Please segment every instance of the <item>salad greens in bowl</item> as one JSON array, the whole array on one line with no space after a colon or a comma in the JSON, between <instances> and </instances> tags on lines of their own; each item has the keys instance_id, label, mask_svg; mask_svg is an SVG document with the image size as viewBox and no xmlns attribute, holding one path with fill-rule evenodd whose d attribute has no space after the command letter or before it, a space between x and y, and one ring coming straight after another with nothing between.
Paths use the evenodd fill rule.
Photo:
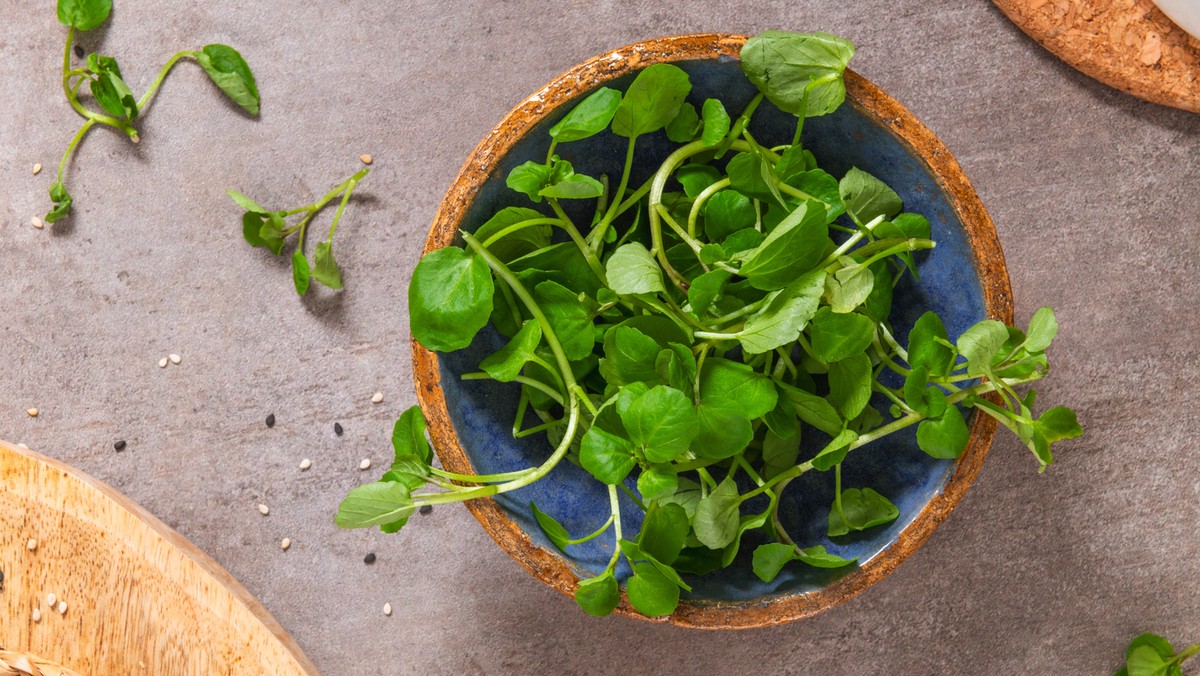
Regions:
<instances>
[{"instance_id":1,"label":"salad greens in bowl","mask_svg":"<svg viewBox=\"0 0 1200 676\"><path fill-rule=\"evenodd\" d=\"M992 224L960 169L942 144L901 106L847 68L854 46L832 35L768 32L753 38L714 34L652 39L591 59L564 74L517 107L479 144L446 196L412 279L408 298L419 406L406 411L394 427L395 462L380 480L351 490L336 516L339 525L396 531L421 506L464 501L502 548L593 616L617 613L705 628L739 628L783 623L822 611L878 581L920 545L953 508L979 470L998 422L1021 438L1042 470L1053 461L1050 445L1083 433L1070 409L1040 407L1025 385L1043 377L1057 324L1050 308L1037 311L1025 331L1013 327L1009 281ZM443 467L434 466L427 431Z\"/></svg>"}]
</instances>

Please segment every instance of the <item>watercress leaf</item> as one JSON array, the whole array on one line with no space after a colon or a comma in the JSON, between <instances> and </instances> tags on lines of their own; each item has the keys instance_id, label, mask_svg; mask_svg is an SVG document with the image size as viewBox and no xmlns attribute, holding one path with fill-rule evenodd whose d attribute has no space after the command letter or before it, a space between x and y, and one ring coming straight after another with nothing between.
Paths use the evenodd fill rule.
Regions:
<instances>
[{"instance_id":1,"label":"watercress leaf","mask_svg":"<svg viewBox=\"0 0 1200 676\"><path fill-rule=\"evenodd\" d=\"M539 195L546 198L565 199L589 199L598 197L604 193L603 185L595 179L585 175L572 172L556 182L541 189Z\"/></svg>"},{"instance_id":2,"label":"watercress leaf","mask_svg":"<svg viewBox=\"0 0 1200 676\"><path fill-rule=\"evenodd\" d=\"M1157 650L1155 646L1146 644L1141 644L1136 646L1130 646L1127 651L1125 668L1130 676L1163 676L1169 673L1167 661L1171 658L1171 655L1164 657Z\"/></svg>"},{"instance_id":3,"label":"watercress leaf","mask_svg":"<svg viewBox=\"0 0 1200 676\"><path fill-rule=\"evenodd\" d=\"M351 490L340 505L334 522L341 528L360 528L392 523L406 519L415 509L410 496L410 490L405 484L392 481L381 481L359 486Z\"/></svg>"},{"instance_id":4,"label":"watercress leaf","mask_svg":"<svg viewBox=\"0 0 1200 676\"><path fill-rule=\"evenodd\" d=\"M742 540L742 536L749 530L762 527L765 523L770 514L771 509L769 506L768 509L758 514L750 515L743 517L739 520L739 524L737 532L731 543L725 547L722 553L722 566L727 567L731 565L737 556Z\"/></svg>"},{"instance_id":5,"label":"watercress leaf","mask_svg":"<svg viewBox=\"0 0 1200 676\"><path fill-rule=\"evenodd\" d=\"M587 263L580 250L573 242L562 242L538 250L514 260L509 263L510 268L527 288L533 288L542 281L553 280L570 289L581 291L594 298L602 284Z\"/></svg>"},{"instance_id":6,"label":"watercress leaf","mask_svg":"<svg viewBox=\"0 0 1200 676\"><path fill-rule=\"evenodd\" d=\"M695 511L703 492L700 485L696 482L686 477L680 476L677 480L677 487L673 494L660 499L660 504L677 504L682 507L690 520L694 517Z\"/></svg>"},{"instance_id":7,"label":"watercress leaf","mask_svg":"<svg viewBox=\"0 0 1200 676\"><path fill-rule=\"evenodd\" d=\"M254 77L247 63L237 50L229 46L221 44L208 44L200 51L194 53L195 58L214 83L232 100L251 115L258 116L260 109L260 98Z\"/></svg>"},{"instance_id":8,"label":"watercress leaf","mask_svg":"<svg viewBox=\"0 0 1200 676\"><path fill-rule=\"evenodd\" d=\"M681 391L668 386L661 385L652 388L635 400L620 416L632 442L642 447L646 458L651 463L669 462L686 450L697 433L697 417L688 396Z\"/></svg>"},{"instance_id":9,"label":"watercress leaf","mask_svg":"<svg viewBox=\"0 0 1200 676\"><path fill-rule=\"evenodd\" d=\"M796 558L806 564L814 567L823 568L838 568L855 563L858 560L855 558L847 559L828 553L823 545L812 546L801 550L801 555Z\"/></svg>"},{"instance_id":10,"label":"watercress leaf","mask_svg":"<svg viewBox=\"0 0 1200 676\"><path fill-rule=\"evenodd\" d=\"M543 532L559 551L565 552L570 536L566 529L555 519L538 508L532 500L529 504L532 512L538 524Z\"/></svg>"},{"instance_id":11,"label":"watercress leaf","mask_svg":"<svg viewBox=\"0 0 1200 676\"><path fill-rule=\"evenodd\" d=\"M931 239L931 223L924 215L908 212L898 214L894 217L890 221L895 228L899 230L901 237L912 239Z\"/></svg>"},{"instance_id":12,"label":"watercress leaf","mask_svg":"<svg viewBox=\"0 0 1200 676\"><path fill-rule=\"evenodd\" d=\"M775 383L785 398L791 403L800 419L827 434L835 436L843 429L843 421L835 408L825 398L802 389L781 383Z\"/></svg>"},{"instance_id":13,"label":"watercress leaf","mask_svg":"<svg viewBox=\"0 0 1200 676\"><path fill-rule=\"evenodd\" d=\"M304 296L309 288L311 275L310 267L307 259L301 250L297 249L292 256L292 267L294 287L299 296Z\"/></svg>"},{"instance_id":14,"label":"watercress leaf","mask_svg":"<svg viewBox=\"0 0 1200 676\"><path fill-rule=\"evenodd\" d=\"M690 449L699 457L713 459L724 459L738 454L748 446L753 437L753 428L749 419L740 414L717 410L712 410L702 405L697 407L697 434Z\"/></svg>"},{"instance_id":15,"label":"watercress leaf","mask_svg":"<svg viewBox=\"0 0 1200 676\"><path fill-rule=\"evenodd\" d=\"M604 337L604 358L600 364L600 372L611 385L623 385L655 377L656 359L662 348L656 341L635 328L628 326L618 326L609 330Z\"/></svg>"},{"instance_id":16,"label":"watercress leaf","mask_svg":"<svg viewBox=\"0 0 1200 676\"><path fill-rule=\"evenodd\" d=\"M717 268L694 278L687 292L688 301L694 316L701 319L708 311L714 302L721 294L732 275L729 271Z\"/></svg>"},{"instance_id":17,"label":"watercress leaf","mask_svg":"<svg viewBox=\"0 0 1200 676\"><path fill-rule=\"evenodd\" d=\"M823 257L828 239L828 230L824 215L824 209L814 202L805 202L791 213L770 232L762 242L746 259L740 269L740 274L748 279L754 287L765 290L772 290L784 287L815 267Z\"/></svg>"},{"instance_id":18,"label":"watercress leaf","mask_svg":"<svg viewBox=\"0 0 1200 676\"><path fill-rule=\"evenodd\" d=\"M640 473L637 482L638 490L644 501L656 500L668 497L676 493L679 485L679 478L672 465L664 463L651 466Z\"/></svg>"},{"instance_id":19,"label":"watercress leaf","mask_svg":"<svg viewBox=\"0 0 1200 676\"><path fill-rule=\"evenodd\" d=\"M626 581L627 594L630 602L636 610L649 617L655 617L669 615L677 608L679 597L679 587L650 562L632 564L633 576Z\"/></svg>"},{"instance_id":20,"label":"watercress leaf","mask_svg":"<svg viewBox=\"0 0 1200 676\"><path fill-rule=\"evenodd\" d=\"M120 119L133 120L137 117L138 109L136 99L132 92L116 71L103 71L96 78L90 81L90 88L93 95L102 108L111 115Z\"/></svg>"},{"instance_id":21,"label":"watercress leaf","mask_svg":"<svg viewBox=\"0 0 1200 676\"><path fill-rule=\"evenodd\" d=\"M421 258L414 271L408 294L411 330L418 342L429 349L444 352L458 350L470 344L476 334L487 322L492 309L494 286L490 270L483 258L468 255L462 248L447 247L430 252Z\"/></svg>"},{"instance_id":22,"label":"watercress leaf","mask_svg":"<svg viewBox=\"0 0 1200 676\"><path fill-rule=\"evenodd\" d=\"M708 496L701 498L697 505L693 523L695 533L700 542L710 549L722 549L733 541L736 536L739 525L739 508L741 501L736 485L731 478L725 478Z\"/></svg>"},{"instance_id":23,"label":"watercress leaf","mask_svg":"<svg viewBox=\"0 0 1200 676\"><path fill-rule=\"evenodd\" d=\"M704 220L704 233L710 242L720 242L737 232L754 226L757 217L753 205L748 197L732 189L725 189L709 197L703 208Z\"/></svg>"},{"instance_id":24,"label":"watercress leaf","mask_svg":"<svg viewBox=\"0 0 1200 676\"><path fill-rule=\"evenodd\" d=\"M714 265L719 262L726 260L727 256L722 246L718 244L709 243L703 245L698 255L701 262L706 265Z\"/></svg>"},{"instance_id":25,"label":"watercress leaf","mask_svg":"<svg viewBox=\"0 0 1200 676\"><path fill-rule=\"evenodd\" d=\"M623 295L631 295L664 291L662 276L662 270L652 255L641 243L633 242L618 247L607 261L606 272L610 288L617 293Z\"/></svg>"},{"instance_id":26,"label":"watercress leaf","mask_svg":"<svg viewBox=\"0 0 1200 676\"><path fill-rule=\"evenodd\" d=\"M904 398L910 408L931 418L938 418L946 411L945 394L939 387L927 387L929 374L927 369L923 364L914 367L906 378L904 386Z\"/></svg>"},{"instance_id":27,"label":"watercress leaf","mask_svg":"<svg viewBox=\"0 0 1200 676\"><path fill-rule=\"evenodd\" d=\"M851 262L826 278L825 295L833 312L842 314L852 312L868 298L874 285L874 275L868 267L853 263L851 259L846 259Z\"/></svg>"},{"instance_id":28,"label":"watercress leaf","mask_svg":"<svg viewBox=\"0 0 1200 676\"><path fill-rule=\"evenodd\" d=\"M530 225L511 231L506 231L511 227L526 221L546 218L544 215L532 209L520 207L507 207L498 212L480 227L474 234L479 241L486 244L490 238L500 235L497 240L486 246L489 252L503 262L508 262L549 246L551 242L551 226L547 224Z\"/></svg>"},{"instance_id":29,"label":"watercress leaf","mask_svg":"<svg viewBox=\"0 0 1200 676\"><path fill-rule=\"evenodd\" d=\"M702 107L703 128L701 139L704 146L711 147L721 142L729 132L731 127L731 119L724 106L718 99L708 98L704 103Z\"/></svg>"},{"instance_id":30,"label":"watercress leaf","mask_svg":"<svg viewBox=\"0 0 1200 676\"><path fill-rule=\"evenodd\" d=\"M769 429L763 438L762 463L763 461L762 474L764 479L769 479L796 465L800 447L801 435L795 432L789 437L782 437Z\"/></svg>"},{"instance_id":31,"label":"watercress leaf","mask_svg":"<svg viewBox=\"0 0 1200 676\"><path fill-rule=\"evenodd\" d=\"M1034 427L1043 434L1048 444L1064 440L1076 438L1083 434L1083 430L1077 420L1075 412L1064 406L1058 406L1045 411L1035 422Z\"/></svg>"},{"instance_id":32,"label":"watercress leaf","mask_svg":"<svg viewBox=\"0 0 1200 676\"><path fill-rule=\"evenodd\" d=\"M687 393L693 390L696 377L697 363L694 355L689 348L681 344L672 342L667 349L660 353L656 366L656 371L673 387ZM668 350L672 355L664 370L659 368L664 355Z\"/></svg>"},{"instance_id":33,"label":"watercress leaf","mask_svg":"<svg viewBox=\"0 0 1200 676\"><path fill-rule=\"evenodd\" d=\"M284 231L285 225L282 217L276 212L267 213L259 232L259 237L264 243L266 247L276 255L280 254L285 243L284 239Z\"/></svg>"},{"instance_id":34,"label":"watercress leaf","mask_svg":"<svg viewBox=\"0 0 1200 676\"><path fill-rule=\"evenodd\" d=\"M616 484L621 482L635 466L636 461L632 454L632 447L629 441L593 426L582 438L580 450L580 464L599 481L606 484Z\"/></svg>"},{"instance_id":35,"label":"watercress leaf","mask_svg":"<svg viewBox=\"0 0 1200 676\"><path fill-rule=\"evenodd\" d=\"M810 117L828 114L837 108L845 99L844 71L855 50L852 42L824 33L801 34L778 31L767 31L748 40L742 49L740 55L742 69L753 84L777 107L800 117Z\"/></svg>"},{"instance_id":36,"label":"watercress leaf","mask_svg":"<svg viewBox=\"0 0 1200 676\"><path fill-rule=\"evenodd\" d=\"M427 422L419 406L412 406L401 414L394 425L392 436L392 444L396 460L406 457L413 457L428 465L432 460L432 450L426 436Z\"/></svg>"},{"instance_id":37,"label":"watercress leaf","mask_svg":"<svg viewBox=\"0 0 1200 676\"><path fill-rule=\"evenodd\" d=\"M587 97L577 105L549 130L550 136L559 142L570 142L590 137L604 130L612 119L622 99L620 92L606 87L601 87Z\"/></svg>"},{"instance_id":38,"label":"watercress leaf","mask_svg":"<svg viewBox=\"0 0 1200 676\"><path fill-rule=\"evenodd\" d=\"M765 240L765 235L752 227L748 227L732 234L722 241L721 245L732 257L742 260L748 258L753 252Z\"/></svg>"},{"instance_id":39,"label":"watercress leaf","mask_svg":"<svg viewBox=\"0 0 1200 676\"><path fill-rule=\"evenodd\" d=\"M57 0L57 12L58 20L65 26L72 27L81 31L90 31L101 25L109 17L112 6L112 0Z\"/></svg>"},{"instance_id":40,"label":"watercress leaf","mask_svg":"<svg viewBox=\"0 0 1200 676\"><path fill-rule=\"evenodd\" d=\"M903 201L893 190L877 178L866 172L852 167L839 183L839 193L848 214L859 224L865 224L880 216L887 220L897 215L903 207Z\"/></svg>"},{"instance_id":41,"label":"watercress leaf","mask_svg":"<svg viewBox=\"0 0 1200 676\"><path fill-rule=\"evenodd\" d=\"M535 203L539 203L543 200L540 194L542 189L549 181L551 174L551 170L549 166L531 161L526 162L512 169L506 179L506 186L515 191L526 195Z\"/></svg>"},{"instance_id":42,"label":"watercress leaf","mask_svg":"<svg viewBox=\"0 0 1200 676\"><path fill-rule=\"evenodd\" d=\"M776 405L777 394L772 380L756 372L746 364L720 358L708 358L704 363L700 380L700 403L707 411L719 411L740 416L750 420L763 416Z\"/></svg>"},{"instance_id":43,"label":"watercress leaf","mask_svg":"<svg viewBox=\"0 0 1200 676\"><path fill-rule=\"evenodd\" d=\"M61 182L56 182L51 185L49 190L50 196L55 205L46 215L44 219L46 223L53 223L67 216L74 201Z\"/></svg>"},{"instance_id":44,"label":"watercress leaf","mask_svg":"<svg viewBox=\"0 0 1200 676\"><path fill-rule=\"evenodd\" d=\"M861 353L829 364L828 376L830 389L829 400L846 419L853 419L863 411L871 397L873 378L871 359L865 353Z\"/></svg>"},{"instance_id":45,"label":"watercress leaf","mask_svg":"<svg viewBox=\"0 0 1200 676\"><path fill-rule=\"evenodd\" d=\"M267 242L259 235L264 223L264 218L262 214L251 211L245 211L242 218L243 226L243 235L245 240L254 247L267 247Z\"/></svg>"},{"instance_id":46,"label":"watercress leaf","mask_svg":"<svg viewBox=\"0 0 1200 676\"><path fill-rule=\"evenodd\" d=\"M941 319L935 313L926 311L915 323L908 336L908 360L911 366L925 366L931 375L944 376L952 369L955 357L954 352L942 341L948 341L947 333Z\"/></svg>"},{"instance_id":47,"label":"watercress leaf","mask_svg":"<svg viewBox=\"0 0 1200 676\"><path fill-rule=\"evenodd\" d=\"M685 195L689 198L694 198L707 188L721 179L721 173L714 167L707 164L690 163L682 166L676 171L675 178L683 186Z\"/></svg>"},{"instance_id":48,"label":"watercress leaf","mask_svg":"<svg viewBox=\"0 0 1200 676\"><path fill-rule=\"evenodd\" d=\"M634 137L660 130L675 118L684 100L691 91L691 84L687 73L676 66L668 64L653 64L640 72L628 88L614 115L612 122L612 132L622 137Z\"/></svg>"},{"instance_id":49,"label":"watercress leaf","mask_svg":"<svg viewBox=\"0 0 1200 676\"><path fill-rule=\"evenodd\" d=\"M944 412L939 418L923 420L918 426L917 439L919 447L930 456L943 459L954 459L959 457L966 448L970 434L964 418L957 406L947 406Z\"/></svg>"},{"instance_id":50,"label":"watercress leaf","mask_svg":"<svg viewBox=\"0 0 1200 676\"><path fill-rule=\"evenodd\" d=\"M800 334L817 312L820 299L825 287L826 273L822 270L814 270L803 275L786 287L770 294L767 301L759 310L748 317L743 328L738 334L738 339L747 354L759 354L796 341Z\"/></svg>"},{"instance_id":51,"label":"watercress leaf","mask_svg":"<svg viewBox=\"0 0 1200 676\"><path fill-rule=\"evenodd\" d=\"M845 428L835 436L810 462L815 470L822 471L827 471L843 461L850 449L850 444L858 438L858 434L851 430Z\"/></svg>"},{"instance_id":52,"label":"watercress leaf","mask_svg":"<svg viewBox=\"0 0 1200 676\"><path fill-rule=\"evenodd\" d=\"M266 214L269 212L256 202L245 195L235 190L230 189L226 191L229 197L237 204L249 212L260 214Z\"/></svg>"},{"instance_id":53,"label":"watercress leaf","mask_svg":"<svg viewBox=\"0 0 1200 676\"><path fill-rule=\"evenodd\" d=\"M1044 306L1035 312L1030 322L1024 344L1025 349L1030 352L1042 352L1051 344L1058 331L1058 325L1053 309Z\"/></svg>"},{"instance_id":54,"label":"watercress leaf","mask_svg":"<svg viewBox=\"0 0 1200 676\"><path fill-rule=\"evenodd\" d=\"M652 507L647 515L638 538L638 542L643 552L668 566L673 563L682 549L690 527L689 519L683 507L677 504L667 503Z\"/></svg>"},{"instance_id":55,"label":"watercress leaf","mask_svg":"<svg viewBox=\"0 0 1200 676\"><path fill-rule=\"evenodd\" d=\"M840 195L839 182L833 176L819 169L812 169L805 171L799 171L786 176L780 173L780 180L824 203L827 221L831 221L846 211Z\"/></svg>"},{"instance_id":56,"label":"watercress leaf","mask_svg":"<svg viewBox=\"0 0 1200 676\"><path fill-rule=\"evenodd\" d=\"M990 369L993 361L1008 338L1007 328L1002 322L995 320L983 320L970 327L959 336L957 343L957 350L968 360L968 373L972 375L981 375Z\"/></svg>"},{"instance_id":57,"label":"watercress leaf","mask_svg":"<svg viewBox=\"0 0 1200 676\"><path fill-rule=\"evenodd\" d=\"M693 140L700 128L700 118L694 106L686 102L681 105L677 114L665 127L666 134L670 140L676 143L687 143Z\"/></svg>"},{"instance_id":58,"label":"watercress leaf","mask_svg":"<svg viewBox=\"0 0 1200 676\"><path fill-rule=\"evenodd\" d=\"M542 332L540 323L535 320L527 320L515 336L501 349L484 359L479 366L494 379L501 382L510 382L518 376L525 364L533 358L535 351L542 339Z\"/></svg>"},{"instance_id":59,"label":"watercress leaf","mask_svg":"<svg viewBox=\"0 0 1200 676\"><path fill-rule=\"evenodd\" d=\"M333 256L331 240L316 243L314 255L314 266L312 270L312 277L331 289L343 289L343 282L341 272ZM490 313L491 288L488 292L489 307L488 312Z\"/></svg>"},{"instance_id":60,"label":"watercress leaf","mask_svg":"<svg viewBox=\"0 0 1200 676\"><path fill-rule=\"evenodd\" d=\"M726 168L731 187L744 195L770 203L780 203L777 177L773 166L762 152L756 149L748 152L739 152L730 159Z\"/></svg>"},{"instance_id":61,"label":"watercress leaf","mask_svg":"<svg viewBox=\"0 0 1200 676\"><path fill-rule=\"evenodd\" d=\"M608 616L620 602L619 586L612 572L607 571L600 575L592 578L582 580L578 583L575 593L575 599L580 608L590 615L597 616Z\"/></svg>"},{"instance_id":62,"label":"watercress leaf","mask_svg":"<svg viewBox=\"0 0 1200 676\"><path fill-rule=\"evenodd\" d=\"M768 543L757 546L754 552L752 562L753 572L764 582L770 582L774 580L785 565L789 562L797 558L794 546L781 543Z\"/></svg>"},{"instance_id":63,"label":"watercress leaf","mask_svg":"<svg viewBox=\"0 0 1200 676\"><path fill-rule=\"evenodd\" d=\"M835 502L830 511L827 532L829 536L845 535L852 531L861 531L871 527L888 523L899 517L899 510L885 497L870 488L851 488L842 492L842 509L839 513ZM841 517L844 512L845 520Z\"/></svg>"},{"instance_id":64,"label":"watercress leaf","mask_svg":"<svg viewBox=\"0 0 1200 676\"><path fill-rule=\"evenodd\" d=\"M833 313L829 307L821 307L813 317L809 328L813 356L828 364L864 352L871 343L875 330L875 325L869 318L856 313L842 314Z\"/></svg>"},{"instance_id":65,"label":"watercress leaf","mask_svg":"<svg viewBox=\"0 0 1200 676\"><path fill-rule=\"evenodd\" d=\"M873 279L871 292L858 310L878 323L887 321L890 315L893 297L893 278L886 261L880 261L870 267Z\"/></svg>"},{"instance_id":66,"label":"watercress leaf","mask_svg":"<svg viewBox=\"0 0 1200 676\"><path fill-rule=\"evenodd\" d=\"M534 298L540 306L569 360L574 361L583 359L592 353L595 341L592 319L586 308L581 304L579 294L573 292L554 281L547 280L540 283L534 288Z\"/></svg>"}]
</instances>

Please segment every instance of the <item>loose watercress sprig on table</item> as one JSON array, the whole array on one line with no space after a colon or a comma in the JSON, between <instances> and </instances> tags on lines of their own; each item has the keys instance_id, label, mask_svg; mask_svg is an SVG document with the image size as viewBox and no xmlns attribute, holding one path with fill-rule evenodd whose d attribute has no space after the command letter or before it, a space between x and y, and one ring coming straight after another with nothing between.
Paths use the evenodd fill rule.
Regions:
<instances>
[{"instance_id":1,"label":"loose watercress sprig on table","mask_svg":"<svg viewBox=\"0 0 1200 676\"><path fill-rule=\"evenodd\" d=\"M733 563L745 532L760 529L773 541L752 552L753 571L767 582L793 561L826 569L854 564L814 543L795 543L779 517L780 498L793 479L810 472L826 472L835 488L826 531L832 539L892 522L900 511L871 486L843 486L841 466L854 450L914 425L919 448L935 458L961 456L970 440L964 408L995 417L1026 443L1043 469L1053 461L1051 445L1082 434L1073 412L1062 406L1034 415L1035 392L1016 389L1046 375L1046 352L1059 327L1049 307L1036 311L1026 331L985 319L951 341L940 317L927 311L905 336L896 337L889 321L894 287L903 276L919 274L916 253L934 247L929 220L906 210L899 195L876 177L855 168L836 179L800 144L804 119L833 112L845 99L843 72L855 49L848 41L829 35L768 32L749 40L741 51L741 68L761 92L735 118L718 99L689 103L690 77L676 65L656 64L641 71L624 93L602 87L582 101L549 131L552 141L545 163L528 162L512 170L506 182L533 205L503 208L462 242L424 255L414 271L408 297L413 336L428 349L445 352L466 348L489 321L510 341L463 378L514 383L520 394L513 436L544 432L554 448L542 465L495 475L462 475L434 467L421 411L415 407L402 414L394 429L395 462L381 480L351 490L336 516L338 525L397 531L418 507L513 492L544 477L565 457L608 486L610 512L590 534L574 535L533 503L530 508L547 536L560 550L610 533L613 556L599 576L579 582L575 599L588 614L608 615L620 601L616 567L623 556L632 569L625 586L631 606L649 617L670 614L689 585L683 574L702 575ZM609 130L626 139L626 162L618 181L588 176L554 153L561 145ZM764 98L798 118L791 144L767 146L750 134L748 124ZM629 186L638 138L662 132L679 145L643 185ZM595 214L582 230L561 202L595 198ZM637 534L622 524L620 491L645 512ZM821 449L802 460L800 439L813 436Z\"/></svg>"},{"instance_id":2,"label":"loose watercress sprig on table","mask_svg":"<svg viewBox=\"0 0 1200 676\"><path fill-rule=\"evenodd\" d=\"M84 65L72 69L71 54L76 32L90 31L100 26L107 20L112 8L112 0L57 0L57 15L60 22L68 28L63 54L62 87L67 101L85 120L70 142L60 162L56 178L49 191L54 206L45 217L46 222L53 223L67 216L74 201L65 186L65 170L69 158L85 135L97 124L111 127L125 133L135 144L141 140L134 124L140 114L145 112L170 70L181 60L191 59L197 62L219 88L250 115L259 115L260 99L254 77L242 56L233 48L222 44L210 44L199 50L178 52L167 61L142 97L137 99L124 80L115 58L94 53L87 55ZM95 111L83 105L78 98L79 90L86 81L95 100L104 112Z\"/></svg>"},{"instance_id":3,"label":"loose watercress sprig on table","mask_svg":"<svg viewBox=\"0 0 1200 676\"><path fill-rule=\"evenodd\" d=\"M1182 663L1200 653L1200 642L1176 653L1170 642L1161 636L1151 633L1143 633L1132 640L1127 649L1125 665L1115 672L1114 676L1183 676Z\"/></svg>"},{"instance_id":4,"label":"loose watercress sprig on table","mask_svg":"<svg viewBox=\"0 0 1200 676\"><path fill-rule=\"evenodd\" d=\"M297 245L292 255L292 268L295 291L302 297L307 294L312 278L332 289L341 289L343 285L342 275L333 254L333 237L356 185L370 172L364 167L312 204L292 209L274 211L266 209L250 198L232 188L226 192L234 202L246 210L242 218L244 239L253 246L266 248L276 255L281 253L287 237L297 234ZM340 198L327 238L316 244L312 266L304 253L308 226L313 218L330 203ZM288 225L286 218L297 217L294 224Z\"/></svg>"}]
</instances>

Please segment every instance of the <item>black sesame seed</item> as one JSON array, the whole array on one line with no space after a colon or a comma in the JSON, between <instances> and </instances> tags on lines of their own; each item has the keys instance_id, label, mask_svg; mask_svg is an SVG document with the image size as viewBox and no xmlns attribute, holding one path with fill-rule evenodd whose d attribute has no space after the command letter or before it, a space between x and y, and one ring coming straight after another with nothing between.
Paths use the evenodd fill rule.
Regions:
<instances>
[{"instance_id":1,"label":"black sesame seed","mask_svg":"<svg viewBox=\"0 0 1200 676\"><path fill-rule=\"evenodd\" d=\"M84 50L81 46L77 45L74 48L75 55L79 58L83 58L85 54Z\"/></svg>"},{"instance_id":2,"label":"black sesame seed","mask_svg":"<svg viewBox=\"0 0 1200 676\"><path fill-rule=\"evenodd\" d=\"M333 427L335 434L339 437L343 435L344 430L340 423L335 422Z\"/></svg>"},{"instance_id":3,"label":"black sesame seed","mask_svg":"<svg viewBox=\"0 0 1200 676\"><path fill-rule=\"evenodd\" d=\"M430 515L433 511L433 505L423 505L418 510L421 515Z\"/></svg>"},{"instance_id":4,"label":"black sesame seed","mask_svg":"<svg viewBox=\"0 0 1200 676\"><path fill-rule=\"evenodd\" d=\"M272 413L267 416L265 421L267 428L272 428L275 424L275 415Z\"/></svg>"},{"instance_id":5,"label":"black sesame seed","mask_svg":"<svg viewBox=\"0 0 1200 676\"><path fill-rule=\"evenodd\" d=\"M119 440L114 443L114 449L119 452L125 449L127 444L125 440Z\"/></svg>"},{"instance_id":6,"label":"black sesame seed","mask_svg":"<svg viewBox=\"0 0 1200 676\"><path fill-rule=\"evenodd\" d=\"M372 552L367 554L364 558L364 563L368 565L374 564L376 560L376 554Z\"/></svg>"}]
</instances>

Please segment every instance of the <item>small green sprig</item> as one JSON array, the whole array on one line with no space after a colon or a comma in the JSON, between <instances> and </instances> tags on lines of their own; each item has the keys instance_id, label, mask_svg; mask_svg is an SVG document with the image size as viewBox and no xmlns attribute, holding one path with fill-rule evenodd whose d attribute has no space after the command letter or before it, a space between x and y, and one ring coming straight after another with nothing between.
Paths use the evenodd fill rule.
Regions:
<instances>
[{"instance_id":1,"label":"small green sprig","mask_svg":"<svg viewBox=\"0 0 1200 676\"><path fill-rule=\"evenodd\" d=\"M242 218L244 239L253 246L266 248L278 255L282 252L287 237L297 234L297 245L292 255L292 268L295 291L302 297L307 294L312 278L332 289L341 289L343 285L342 275L333 255L333 238L352 193L359 181L369 173L369 169L364 167L312 204L295 208L275 211L266 209L250 198L232 188L226 192L234 202L246 210ZM311 266L304 252L308 227L313 218L328 205L340 198L326 240L317 242ZM287 219L294 217L296 222L288 224Z\"/></svg>"},{"instance_id":2,"label":"small green sprig","mask_svg":"<svg viewBox=\"0 0 1200 676\"><path fill-rule=\"evenodd\" d=\"M250 115L259 115L260 99L254 77L245 61L234 48L214 43L195 51L182 51L169 58L141 99L136 98L124 80L116 59L94 53L87 55L84 66L72 68L71 52L76 32L90 31L102 25L112 10L112 0L57 0L57 13L59 21L68 28L63 55L62 86L67 101L85 121L71 140L60 162L55 182L48 189L54 206L45 217L46 222L53 223L67 216L74 202L65 185L65 173L68 160L86 134L97 125L109 126L127 135L132 142L138 143L141 137L133 124L150 104L170 70L181 60L190 59L196 61L219 88ZM92 110L82 104L77 96L85 81L103 112Z\"/></svg>"},{"instance_id":3,"label":"small green sprig","mask_svg":"<svg viewBox=\"0 0 1200 676\"><path fill-rule=\"evenodd\" d=\"M1200 643L1176 652L1168 640L1154 633L1143 633L1133 639L1127 648L1124 666L1115 672L1114 676L1183 676L1182 663L1200 653Z\"/></svg>"}]
</instances>

